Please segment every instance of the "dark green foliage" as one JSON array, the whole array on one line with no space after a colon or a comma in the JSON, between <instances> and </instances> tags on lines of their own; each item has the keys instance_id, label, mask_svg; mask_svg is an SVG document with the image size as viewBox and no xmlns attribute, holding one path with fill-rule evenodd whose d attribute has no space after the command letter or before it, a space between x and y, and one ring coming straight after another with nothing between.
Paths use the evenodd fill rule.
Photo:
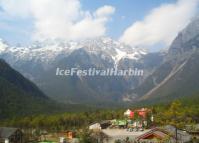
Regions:
<instances>
[{"instance_id":1,"label":"dark green foliage","mask_svg":"<svg viewBox=\"0 0 199 143\"><path fill-rule=\"evenodd\" d=\"M97 142L97 139L93 138L92 136L92 132L86 129L85 129L81 131L78 136L80 139L80 143L92 143Z\"/></svg>"},{"instance_id":2,"label":"dark green foliage","mask_svg":"<svg viewBox=\"0 0 199 143\"><path fill-rule=\"evenodd\" d=\"M0 61L0 75L1 79L3 79L10 83L17 88L22 90L27 93L32 95L33 96L37 96L45 98L47 98L37 87L37 86L25 78L18 72L12 69L5 61L1 60Z\"/></svg>"},{"instance_id":3,"label":"dark green foliage","mask_svg":"<svg viewBox=\"0 0 199 143\"><path fill-rule=\"evenodd\" d=\"M2 60L0 60L0 119L16 116L30 115L38 113L51 112L59 111L61 108L55 103L49 99L31 82L25 78L20 74L16 71L12 69L9 65Z\"/></svg>"},{"instance_id":4,"label":"dark green foliage","mask_svg":"<svg viewBox=\"0 0 199 143\"><path fill-rule=\"evenodd\" d=\"M0 126L7 126L25 128L29 128L44 129L49 131L74 130L87 127L91 124L96 122L100 122L104 120L118 119L122 119L124 118L123 114L125 110L124 109L118 110L119 109L115 110L108 109L106 110L98 110L86 112L75 112L50 115L41 115L29 116L25 117L11 118L7 120L0 122ZM157 126L158 125L163 125L171 123L179 123L173 119L170 117L176 114L180 114L179 115L181 122L178 122L181 123L184 121L192 123L199 123L199 97L197 93L197 96L195 95L189 97L194 97L192 98L183 98L179 100L180 104L171 104L171 102L167 104L159 104L144 106L151 109L152 109L152 113L154 116L154 120ZM132 109L139 108L134 106ZM180 127L182 127L182 124L180 124ZM178 106L173 106L175 105L180 105Z\"/></svg>"},{"instance_id":5,"label":"dark green foliage","mask_svg":"<svg viewBox=\"0 0 199 143\"><path fill-rule=\"evenodd\" d=\"M0 126L8 126L24 128L30 128L45 129L49 131L58 131L70 129L77 129L86 127L90 126L88 125L95 122L100 122L104 120L106 120L118 118L118 119L123 117L123 114L124 110L95 110L97 111L87 112L83 112L67 113L51 115L45 115L29 116L22 118L14 118L2 121L1 123L0 121Z\"/></svg>"}]
</instances>

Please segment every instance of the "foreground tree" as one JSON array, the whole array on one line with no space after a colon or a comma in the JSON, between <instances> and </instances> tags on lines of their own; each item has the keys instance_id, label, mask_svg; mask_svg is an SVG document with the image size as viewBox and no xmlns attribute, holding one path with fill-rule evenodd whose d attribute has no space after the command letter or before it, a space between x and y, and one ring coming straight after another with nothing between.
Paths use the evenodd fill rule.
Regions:
<instances>
[{"instance_id":1,"label":"foreground tree","mask_svg":"<svg viewBox=\"0 0 199 143\"><path fill-rule=\"evenodd\" d=\"M80 140L80 143L92 143L96 142L97 143L97 141L94 137L93 139L92 132L91 131L87 129L82 129L84 130L80 131L78 136Z\"/></svg>"},{"instance_id":2,"label":"foreground tree","mask_svg":"<svg viewBox=\"0 0 199 143\"><path fill-rule=\"evenodd\" d=\"M176 142L178 142L177 130L180 129L184 129L185 125L190 124L193 122L191 117L189 117L189 115L188 111L184 108L179 100L175 100L177 101L172 102L168 109L163 112L159 113L158 118L157 116L157 120L160 124L165 125L171 125L175 127L175 134Z\"/></svg>"}]
</instances>

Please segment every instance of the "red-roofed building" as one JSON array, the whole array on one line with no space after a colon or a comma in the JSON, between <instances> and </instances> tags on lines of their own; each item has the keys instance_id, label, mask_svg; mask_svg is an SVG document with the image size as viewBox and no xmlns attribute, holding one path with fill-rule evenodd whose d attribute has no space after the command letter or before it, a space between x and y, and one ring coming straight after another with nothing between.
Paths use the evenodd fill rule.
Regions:
<instances>
[{"instance_id":1,"label":"red-roofed building","mask_svg":"<svg viewBox=\"0 0 199 143\"><path fill-rule=\"evenodd\" d=\"M128 108L126 112L124 112L124 115L129 118L134 119L135 113L137 113L139 117L144 118L146 118L148 116L146 115L152 112L150 109L146 108L142 108L140 109L139 109L132 111L129 109Z\"/></svg>"},{"instance_id":2,"label":"red-roofed building","mask_svg":"<svg viewBox=\"0 0 199 143\"><path fill-rule=\"evenodd\" d=\"M128 109L124 112L124 116L128 118L128 119L132 121L130 126L135 127L140 127L138 128L145 126L145 128L148 124L148 120L150 120L152 123L153 121L152 111L150 109L146 108L140 108L142 109L138 109L131 111L133 110ZM150 118L147 118L148 117Z\"/></svg>"}]
</instances>

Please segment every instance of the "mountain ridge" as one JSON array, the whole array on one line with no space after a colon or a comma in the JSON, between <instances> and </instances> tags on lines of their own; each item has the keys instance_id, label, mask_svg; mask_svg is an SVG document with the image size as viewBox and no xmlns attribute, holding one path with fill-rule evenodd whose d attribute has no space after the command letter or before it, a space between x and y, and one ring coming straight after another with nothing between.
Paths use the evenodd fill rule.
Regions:
<instances>
[{"instance_id":1,"label":"mountain ridge","mask_svg":"<svg viewBox=\"0 0 199 143\"><path fill-rule=\"evenodd\" d=\"M126 97L125 92L127 89L131 89L136 86L161 63L164 56L164 54L158 53L147 53L144 49L130 47L112 39L107 37L102 37L95 39L90 39L78 42L50 41L36 43L28 47L11 47L7 46L4 51L0 53L0 57L4 59L26 77L35 83L47 95L55 100L76 103L82 102L91 103L89 102L104 100L100 102L108 101L121 102ZM55 73L56 68L70 69L71 68L78 68L82 69L89 68L103 69L112 68L116 68L123 69L136 68L143 69L145 73L143 77L101 77L97 76L93 77L65 77L61 78L56 76ZM50 78L51 82L48 82Z\"/></svg>"},{"instance_id":2,"label":"mountain ridge","mask_svg":"<svg viewBox=\"0 0 199 143\"><path fill-rule=\"evenodd\" d=\"M161 98L164 100L171 98L175 99L176 98L191 95L197 93L199 89L196 87L199 86L198 77L197 73L199 72L199 63L196 61L199 57L199 30L199 19L195 19L195 21L193 21L181 32L178 35L174 40L171 45L167 55L165 57L163 64L158 68L138 87L130 92L132 96L137 94L138 98L137 101L150 100L157 98ZM154 83L154 79L159 79L157 83Z\"/></svg>"},{"instance_id":3,"label":"mountain ridge","mask_svg":"<svg viewBox=\"0 0 199 143\"><path fill-rule=\"evenodd\" d=\"M42 92L31 82L27 79L23 77L20 73L11 68L4 60L0 59L0 119L17 116L32 115L42 113L59 112L57 111L62 110L61 106L55 105L58 103L51 104L54 102L50 99Z\"/></svg>"}]
</instances>

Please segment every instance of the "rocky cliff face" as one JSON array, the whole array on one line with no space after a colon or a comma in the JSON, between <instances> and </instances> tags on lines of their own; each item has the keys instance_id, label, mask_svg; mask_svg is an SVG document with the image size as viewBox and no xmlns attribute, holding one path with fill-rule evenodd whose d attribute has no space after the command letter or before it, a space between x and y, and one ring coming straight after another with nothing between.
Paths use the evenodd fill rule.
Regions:
<instances>
[{"instance_id":1,"label":"rocky cliff face","mask_svg":"<svg viewBox=\"0 0 199 143\"><path fill-rule=\"evenodd\" d=\"M199 92L198 85L199 87L199 77L197 73L199 72L199 65L198 61L199 57L199 19L195 19L181 32L180 32L171 45L168 53L165 57L164 62L161 66L154 71L152 75L147 78L141 85L130 92L132 96L137 95L138 96L137 100L168 100L185 96L190 96L194 94Z\"/></svg>"},{"instance_id":2,"label":"rocky cliff face","mask_svg":"<svg viewBox=\"0 0 199 143\"><path fill-rule=\"evenodd\" d=\"M135 48L122 44L107 37L96 38L77 42L71 41L69 42L57 40L53 41L36 42L28 47L17 46L15 47L11 47L1 41L1 46L0 57L4 59L25 76L34 82L49 96L60 101L76 103L82 102L115 101L121 102L126 97L125 92L130 89L134 88L142 82L162 61L164 54L158 53L149 53L145 50L140 48ZM115 68L122 69L136 68L144 70L144 77L103 77L99 76L89 77L81 77L77 76L69 77L57 77L55 74L57 68L69 69L72 68L78 68L82 69L93 68L99 69Z\"/></svg>"}]
</instances>

